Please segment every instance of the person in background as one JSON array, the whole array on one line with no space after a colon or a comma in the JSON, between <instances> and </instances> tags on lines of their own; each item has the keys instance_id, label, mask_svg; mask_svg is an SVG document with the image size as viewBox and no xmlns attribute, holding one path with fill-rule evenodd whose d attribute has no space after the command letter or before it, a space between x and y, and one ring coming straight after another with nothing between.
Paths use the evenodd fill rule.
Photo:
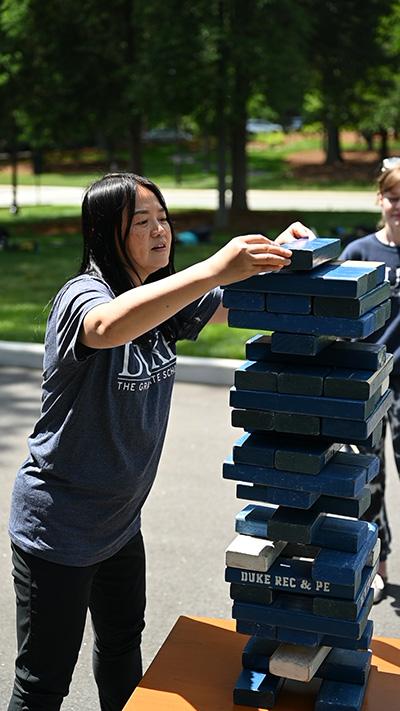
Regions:
<instances>
[{"instance_id":1,"label":"person in background","mask_svg":"<svg viewBox=\"0 0 400 711\"><path fill-rule=\"evenodd\" d=\"M386 472L384 447L387 421L390 427L397 470L400 474L400 157L392 157L384 160L377 182L377 197L382 216L381 227L376 232L351 242L343 251L340 259L349 259L384 262L386 266L386 278L391 284L391 316L382 329L368 339L386 345L388 353L394 353L394 367L390 379L390 386L394 395L394 401L385 421L381 440L376 448L372 451L380 457L381 463L379 476L372 482L372 502L364 518L377 524L381 541L380 565L374 584L374 603L380 602L385 596L388 577L387 559L390 552L391 534L385 503L385 494Z\"/></svg>"},{"instance_id":2,"label":"person in background","mask_svg":"<svg viewBox=\"0 0 400 711\"><path fill-rule=\"evenodd\" d=\"M88 609L94 632L93 667L102 711L121 711L142 676L141 643L145 609L145 555L140 523L140 512L154 482L167 427L176 362L176 341L196 338L207 322L226 320L219 285L234 282L264 271L276 271L290 263L291 252L279 245L299 237L312 237L311 230L296 222L273 242L260 234L235 237L209 258L175 274L174 266L174 233L167 207L159 188L148 179L130 174L108 174L87 189L82 205L83 257L79 274L64 285L53 300L46 331L41 414L28 441L29 453L17 474L12 497L9 528L12 544L13 572L17 606L17 651L15 681L8 711L58 711L68 691L81 644Z\"/></svg>"}]
</instances>

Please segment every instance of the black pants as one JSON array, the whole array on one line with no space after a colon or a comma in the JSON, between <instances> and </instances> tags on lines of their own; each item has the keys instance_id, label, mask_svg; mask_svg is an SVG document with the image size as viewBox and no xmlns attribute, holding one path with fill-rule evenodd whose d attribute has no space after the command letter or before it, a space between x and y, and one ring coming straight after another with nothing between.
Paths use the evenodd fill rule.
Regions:
<instances>
[{"instance_id":1,"label":"black pants","mask_svg":"<svg viewBox=\"0 0 400 711\"><path fill-rule=\"evenodd\" d=\"M360 447L360 451L375 454L379 457L381 462L379 475L370 483L372 497L370 507L362 518L377 524L379 536L381 540L381 549L380 560L385 562L391 550L391 533L385 503L386 472L385 451L385 447L386 425L389 424L391 431L394 454L397 470L400 476L400 376L396 375L390 377L390 387L393 391L394 399L393 403L384 422L382 438L374 450Z\"/></svg>"},{"instance_id":2,"label":"black pants","mask_svg":"<svg viewBox=\"0 0 400 711\"><path fill-rule=\"evenodd\" d=\"M98 564L86 567L74 567L55 564L26 553L13 545L13 573L17 607L17 632L18 650L14 688L8 711L58 711L68 690L82 640L87 612L90 609L94 634L93 665L95 679L99 690L101 711L120 711L142 676L142 667L140 645L144 621L145 599L145 556L142 536L140 531L125 547L112 557Z\"/></svg>"}]
</instances>

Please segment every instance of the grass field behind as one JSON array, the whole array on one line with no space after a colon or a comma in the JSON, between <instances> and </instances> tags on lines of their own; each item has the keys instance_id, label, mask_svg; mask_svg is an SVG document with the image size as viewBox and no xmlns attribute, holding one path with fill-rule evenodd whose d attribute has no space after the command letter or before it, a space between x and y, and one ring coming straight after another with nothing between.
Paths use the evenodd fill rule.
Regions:
<instances>
[{"instance_id":1,"label":"grass field behind","mask_svg":"<svg viewBox=\"0 0 400 711\"><path fill-rule=\"evenodd\" d=\"M78 271L81 257L81 241L78 218L79 208L24 208L22 212L12 218L6 209L0 210L0 223L7 227L10 233L10 244L13 249L0 251L0 339L4 340L42 343L51 299L64 282ZM202 331L196 343L185 341L178 344L178 353L188 355L242 358L244 353L243 345L246 339L256 332L229 328L225 325L211 324ZM319 213L302 213L297 216L302 222L315 228L320 235L330 236L332 229L339 226L347 233L351 233L357 225L364 225L374 229L375 215L359 213ZM176 245L176 269L180 270L208 257L229 240L232 235L225 232L214 232L210 243L192 246ZM283 212L281 230L288 225ZM276 229L269 235L274 237L281 229Z\"/></svg>"},{"instance_id":2,"label":"grass field behind","mask_svg":"<svg viewBox=\"0 0 400 711\"><path fill-rule=\"evenodd\" d=\"M247 148L248 166L248 187L255 189L296 189L309 188L350 189L371 188L372 174L370 170L358 171L337 170L323 174L308 174L294 169L290 160L291 156L302 154L312 162L315 157L315 151L321 152L323 142L321 132L310 129L302 133L283 133L259 134L250 138ZM211 141L207 151L201 140L194 140L178 146L173 144L143 144L143 172L162 187L213 188L217 187L216 166L216 147ZM19 164L18 183L29 185L86 186L109 170L105 154L98 149L89 148L79 151L48 151L45 155L45 168L40 177L33 175L30 162L26 159ZM365 152L366 144L357 134L343 132L341 138L342 150L361 156ZM116 155L117 170L129 170L127 152L121 151ZM11 171L4 163L0 168L0 184L9 184L11 180ZM398 140L391 139L391 154L398 154L400 144ZM181 160L179 172L177 168L177 160ZM228 167L227 183L230 178ZM375 157L379 161L377 151Z\"/></svg>"}]
</instances>

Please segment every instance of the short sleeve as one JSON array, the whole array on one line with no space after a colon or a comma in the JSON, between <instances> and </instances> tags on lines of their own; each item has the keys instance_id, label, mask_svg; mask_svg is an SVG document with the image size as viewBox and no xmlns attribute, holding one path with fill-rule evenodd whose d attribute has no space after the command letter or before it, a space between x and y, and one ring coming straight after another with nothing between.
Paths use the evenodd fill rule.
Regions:
<instances>
[{"instance_id":1,"label":"short sleeve","mask_svg":"<svg viewBox=\"0 0 400 711\"><path fill-rule=\"evenodd\" d=\"M56 355L58 360L66 362L77 362L85 360L89 356L97 352L95 349L88 348L78 341L79 333L84 319L88 312L98 305L110 302L114 298L112 292L105 282L93 277L83 277L70 281L57 295L50 318L53 322L53 327L55 331Z\"/></svg>"},{"instance_id":2,"label":"short sleeve","mask_svg":"<svg viewBox=\"0 0 400 711\"><path fill-rule=\"evenodd\" d=\"M222 302L222 289L217 287L199 299L193 302L179 312L176 317L178 325L176 340L195 340L204 326L206 325Z\"/></svg>"}]
</instances>

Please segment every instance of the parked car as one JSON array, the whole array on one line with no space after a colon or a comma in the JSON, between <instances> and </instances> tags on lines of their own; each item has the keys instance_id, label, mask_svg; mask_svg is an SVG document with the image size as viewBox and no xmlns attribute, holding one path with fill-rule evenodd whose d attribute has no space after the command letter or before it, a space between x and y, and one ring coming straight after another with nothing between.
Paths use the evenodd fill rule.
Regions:
<instances>
[{"instance_id":1,"label":"parked car","mask_svg":"<svg viewBox=\"0 0 400 711\"><path fill-rule=\"evenodd\" d=\"M246 128L247 132L255 134L260 133L269 133L283 131L283 128L281 124L275 123L262 119L248 119L246 124Z\"/></svg>"},{"instance_id":2,"label":"parked car","mask_svg":"<svg viewBox=\"0 0 400 711\"><path fill-rule=\"evenodd\" d=\"M192 134L182 129L156 128L143 132L143 139L146 141L162 142L185 141L191 141L193 138Z\"/></svg>"}]
</instances>

